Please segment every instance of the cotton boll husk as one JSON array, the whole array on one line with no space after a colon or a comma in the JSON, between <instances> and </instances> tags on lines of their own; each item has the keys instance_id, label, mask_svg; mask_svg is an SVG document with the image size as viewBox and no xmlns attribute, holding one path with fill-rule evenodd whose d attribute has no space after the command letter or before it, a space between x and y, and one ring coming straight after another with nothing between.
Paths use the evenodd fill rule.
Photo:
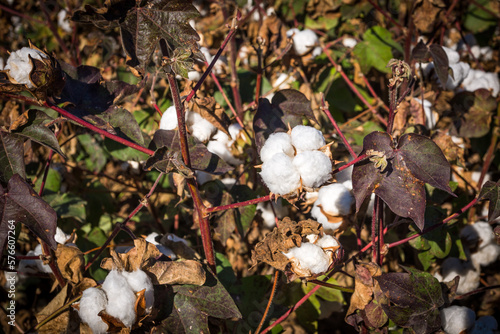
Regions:
<instances>
[{"instance_id":1,"label":"cotton boll husk","mask_svg":"<svg viewBox=\"0 0 500 334\"><path fill-rule=\"evenodd\" d=\"M460 56L458 52L447 47L443 46L443 49L447 55L450 66L453 64L457 64L459 62L460 58Z\"/></svg>"},{"instance_id":2,"label":"cotton boll husk","mask_svg":"<svg viewBox=\"0 0 500 334\"><path fill-rule=\"evenodd\" d=\"M467 307L461 306L451 306L440 311L441 315L441 321L443 329L447 334L458 334L470 328L474 325L475 318L476 316L474 311Z\"/></svg>"},{"instance_id":3,"label":"cotton boll husk","mask_svg":"<svg viewBox=\"0 0 500 334\"><path fill-rule=\"evenodd\" d=\"M294 157L294 149L292 145L291 136L284 132L272 133L265 142L260 152L260 157L262 162L265 162L271 159L275 154L279 153L283 153L290 157Z\"/></svg>"},{"instance_id":4,"label":"cotton boll husk","mask_svg":"<svg viewBox=\"0 0 500 334\"><path fill-rule=\"evenodd\" d=\"M17 51L11 53L4 70L9 70L10 77L14 79L18 83L27 85L28 88L34 88L34 87L29 78L29 74L32 69L32 65L29 56L34 59L42 60L42 58L46 58L47 56L41 52L37 50L26 47L24 47Z\"/></svg>"},{"instance_id":5,"label":"cotton boll husk","mask_svg":"<svg viewBox=\"0 0 500 334\"><path fill-rule=\"evenodd\" d=\"M277 153L270 159L263 163L260 174L264 182L271 192L281 195L286 195L296 190L300 185L300 174L294 167L292 164L292 159L284 153Z\"/></svg>"},{"instance_id":6,"label":"cotton boll husk","mask_svg":"<svg viewBox=\"0 0 500 334\"><path fill-rule=\"evenodd\" d=\"M166 130L173 130L177 128L178 124L177 120L177 116L175 106L169 106L164 112L161 118L160 123L159 129Z\"/></svg>"},{"instance_id":7,"label":"cotton boll husk","mask_svg":"<svg viewBox=\"0 0 500 334\"><path fill-rule=\"evenodd\" d=\"M476 320L474 326L470 332L470 334L493 334L498 328L498 323L496 319L492 316L482 316Z\"/></svg>"},{"instance_id":8,"label":"cotton boll husk","mask_svg":"<svg viewBox=\"0 0 500 334\"><path fill-rule=\"evenodd\" d=\"M311 50L318 44L319 40L315 32L309 29L306 29L302 31L298 31L298 29L290 29L287 33L287 37L294 36L292 37L293 43L293 49L297 55L301 56L307 53Z\"/></svg>"},{"instance_id":9,"label":"cotton boll husk","mask_svg":"<svg viewBox=\"0 0 500 334\"><path fill-rule=\"evenodd\" d=\"M134 308L136 300L136 296L126 279L122 274L122 273L116 270L112 270L107 276L101 288L106 292L108 303L105 310L108 314L121 320L124 325L130 328L135 323L136 317Z\"/></svg>"},{"instance_id":10,"label":"cotton boll husk","mask_svg":"<svg viewBox=\"0 0 500 334\"><path fill-rule=\"evenodd\" d=\"M186 124L192 135L201 142L205 142L209 140L212 135L217 131L217 128L211 123L205 119L199 114L195 112L186 111Z\"/></svg>"},{"instance_id":11,"label":"cotton boll husk","mask_svg":"<svg viewBox=\"0 0 500 334\"><path fill-rule=\"evenodd\" d=\"M141 270L135 270L137 271L129 272L123 271L122 274L126 279L129 285L135 293L145 289L145 295L146 309L150 309L153 305L154 301L154 288L151 280L145 272Z\"/></svg>"},{"instance_id":12,"label":"cotton boll husk","mask_svg":"<svg viewBox=\"0 0 500 334\"><path fill-rule=\"evenodd\" d=\"M354 198L350 191L343 184L337 183L336 183L322 187L319 191L319 196L318 198L321 204L321 207L327 214L335 216L344 216L350 214L352 206L354 202Z\"/></svg>"},{"instance_id":13,"label":"cotton boll husk","mask_svg":"<svg viewBox=\"0 0 500 334\"><path fill-rule=\"evenodd\" d=\"M479 270L480 266L487 266L495 262L499 258L500 254L500 246L493 244L489 244L489 245L482 247L475 253L471 254L471 260L475 267Z\"/></svg>"},{"instance_id":14,"label":"cotton boll husk","mask_svg":"<svg viewBox=\"0 0 500 334\"><path fill-rule=\"evenodd\" d=\"M457 294L464 294L474 290L479 286L479 277L480 273L474 269L471 263L463 263L457 258L450 257L445 260L442 264L441 270L443 282L450 281L458 275L460 278L459 284L457 290Z\"/></svg>"},{"instance_id":15,"label":"cotton boll husk","mask_svg":"<svg viewBox=\"0 0 500 334\"><path fill-rule=\"evenodd\" d=\"M293 145L298 153L305 151L316 150L320 148L325 145L325 139L321 131L309 126L298 125L293 128L291 132L292 145Z\"/></svg>"},{"instance_id":16,"label":"cotton boll husk","mask_svg":"<svg viewBox=\"0 0 500 334\"><path fill-rule=\"evenodd\" d=\"M108 326L102 319L98 314L100 312L105 309L108 301L107 300L106 294L103 290L96 288L90 287L83 291L82 296L79 303L79 308L78 312L82 322L86 323L91 329L94 334L106 333L108 329Z\"/></svg>"},{"instance_id":17,"label":"cotton boll husk","mask_svg":"<svg viewBox=\"0 0 500 334\"><path fill-rule=\"evenodd\" d=\"M299 173L301 177L303 186L314 188L320 187L322 185L331 178L332 164L330 159L323 153L319 151L305 151L296 155L293 161L293 165Z\"/></svg>"},{"instance_id":18,"label":"cotton boll husk","mask_svg":"<svg viewBox=\"0 0 500 334\"><path fill-rule=\"evenodd\" d=\"M297 261L300 268L304 270L309 270L313 274L317 274L325 272L328 269L330 260L329 256L324 252L322 248L314 244L310 243L302 243L300 247L295 247L291 248L288 252L283 254L289 259L293 258Z\"/></svg>"},{"instance_id":19,"label":"cotton boll husk","mask_svg":"<svg viewBox=\"0 0 500 334\"><path fill-rule=\"evenodd\" d=\"M486 246L492 243L495 238L492 227L486 222L479 221L474 224L468 225L465 226L460 233L460 237L465 240L470 244L475 244L480 242L479 247L481 248Z\"/></svg>"}]
</instances>

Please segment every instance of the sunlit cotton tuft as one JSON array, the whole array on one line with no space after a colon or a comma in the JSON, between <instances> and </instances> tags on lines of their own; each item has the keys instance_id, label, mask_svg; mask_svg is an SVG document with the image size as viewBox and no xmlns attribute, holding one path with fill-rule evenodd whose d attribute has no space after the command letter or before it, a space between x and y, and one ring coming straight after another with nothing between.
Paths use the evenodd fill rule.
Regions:
<instances>
[{"instance_id":1,"label":"sunlit cotton tuft","mask_svg":"<svg viewBox=\"0 0 500 334\"><path fill-rule=\"evenodd\" d=\"M319 151L305 151L296 155L293 161L293 166L296 168L300 175L302 180L302 185L306 187L315 188L319 187L331 178L332 165L331 160L323 153Z\"/></svg>"},{"instance_id":2,"label":"sunlit cotton tuft","mask_svg":"<svg viewBox=\"0 0 500 334\"><path fill-rule=\"evenodd\" d=\"M106 308L107 303L107 299L106 294L103 290L96 288L91 287L83 291L82 296L79 303L79 310L78 312L81 320L89 326L94 334L106 333L108 329L108 326L102 319L98 314L98 313Z\"/></svg>"},{"instance_id":3,"label":"sunlit cotton tuft","mask_svg":"<svg viewBox=\"0 0 500 334\"><path fill-rule=\"evenodd\" d=\"M300 174L293 165L290 157L283 153L278 153L268 160L262 165L262 170L260 174L265 183L271 192L282 195L290 193L296 190L300 185Z\"/></svg>"},{"instance_id":4,"label":"sunlit cotton tuft","mask_svg":"<svg viewBox=\"0 0 500 334\"><path fill-rule=\"evenodd\" d=\"M325 145L325 139L321 131L309 126L298 125L292 129L291 134L292 144L295 148L298 154L299 153L304 151L317 150Z\"/></svg>"},{"instance_id":5,"label":"sunlit cotton tuft","mask_svg":"<svg viewBox=\"0 0 500 334\"><path fill-rule=\"evenodd\" d=\"M261 149L260 153L261 161L265 162L272 158L275 154L279 153L283 153L290 157L294 157L294 149L292 145L291 137L288 133L281 132L277 133L274 133L270 135L266 141Z\"/></svg>"},{"instance_id":6,"label":"sunlit cotton tuft","mask_svg":"<svg viewBox=\"0 0 500 334\"><path fill-rule=\"evenodd\" d=\"M40 51L26 47L24 47L17 51L11 53L4 70L9 70L10 77L14 79L18 83L27 85L28 88L34 88L34 87L29 78L29 75L33 67L29 56L34 59L42 60L42 58L48 58L45 54Z\"/></svg>"}]
</instances>

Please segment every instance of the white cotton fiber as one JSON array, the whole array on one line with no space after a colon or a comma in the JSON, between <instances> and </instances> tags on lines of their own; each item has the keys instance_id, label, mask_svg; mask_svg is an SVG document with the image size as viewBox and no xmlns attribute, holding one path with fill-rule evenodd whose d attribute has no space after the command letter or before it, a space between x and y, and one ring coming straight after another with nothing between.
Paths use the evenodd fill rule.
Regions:
<instances>
[{"instance_id":1,"label":"white cotton fiber","mask_svg":"<svg viewBox=\"0 0 500 334\"><path fill-rule=\"evenodd\" d=\"M442 263L441 270L442 277L441 281L445 282L453 280L457 275L460 276L460 279L457 291L458 294L464 294L470 292L474 290L478 287L480 283L479 278L480 272L474 270L472 264L467 262L463 263L457 258L449 257Z\"/></svg>"},{"instance_id":2,"label":"white cotton fiber","mask_svg":"<svg viewBox=\"0 0 500 334\"><path fill-rule=\"evenodd\" d=\"M3 70L4 68L4 60L1 56L0 58L0 70Z\"/></svg>"},{"instance_id":3,"label":"white cotton fiber","mask_svg":"<svg viewBox=\"0 0 500 334\"><path fill-rule=\"evenodd\" d=\"M447 47L443 46L443 49L447 55L448 59L450 65L458 63L460 59L460 56L458 52Z\"/></svg>"},{"instance_id":4,"label":"white cotton fiber","mask_svg":"<svg viewBox=\"0 0 500 334\"><path fill-rule=\"evenodd\" d=\"M342 43L345 47L350 48L354 48L357 44L357 40L353 38L349 37L345 37L342 41Z\"/></svg>"},{"instance_id":5,"label":"white cotton fiber","mask_svg":"<svg viewBox=\"0 0 500 334\"><path fill-rule=\"evenodd\" d=\"M318 44L319 40L315 32L309 29L304 29L306 30L300 31L294 28L287 31L287 37L292 37L293 43L293 48L296 54L300 56L304 55L314 48Z\"/></svg>"},{"instance_id":6,"label":"white cotton fiber","mask_svg":"<svg viewBox=\"0 0 500 334\"><path fill-rule=\"evenodd\" d=\"M429 129L433 129L436 124L436 118L433 114L431 109L432 103L429 101L424 99L423 104L423 108L426 120L426 127ZM414 100L420 104L422 103L422 100L418 98L414 98Z\"/></svg>"},{"instance_id":7,"label":"white cotton fiber","mask_svg":"<svg viewBox=\"0 0 500 334\"><path fill-rule=\"evenodd\" d=\"M37 50L26 47L24 47L17 51L11 53L4 70L9 70L10 77L14 79L18 83L27 85L28 88L34 88L34 87L29 78L29 74L32 69L32 65L29 56L34 59L42 60L42 58L48 58L45 54Z\"/></svg>"},{"instance_id":8,"label":"white cotton fiber","mask_svg":"<svg viewBox=\"0 0 500 334\"><path fill-rule=\"evenodd\" d=\"M275 154L279 153L283 153L290 157L294 157L294 150L291 139L290 135L284 132L272 133L265 142L260 152L261 161L265 162L271 159Z\"/></svg>"},{"instance_id":9,"label":"white cotton fiber","mask_svg":"<svg viewBox=\"0 0 500 334\"><path fill-rule=\"evenodd\" d=\"M136 296L126 279L122 274L122 273L116 270L112 270L107 276L101 288L106 292L108 303L105 310L110 315L121 320L124 325L130 328L135 323L136 317L134 308L136 300Z\"/></svg>"},{"instance_id":10,"label":"white cotton fiber","mask_svg":"<svg viewBox=\"0 0 500 334\"><path fill-rule=\"evenodd\" d=\"M18 270L24 274L39 273L37 272L48 273L53 273L49 265L43 263L42 259L36 260L22 260L19 262L19 266ZM28 252L25 256L37 256L42 255L42 247L39 243L34 250Z\"/></svg>"},{"instance_id":11,"label":"white cotton fiber","mask_svg":"<svg viewBox=\"0 0 500 334\"><path fill-rule=\"evenodd\" d=\"M291 248L288 252L283 254L289 259L294 258L298 261L300 268L308 270L313 274L317 274L325 272L328 269L330 260L329 256L324 252L322 248L314 244L310 243L302 243L300 247L295 247Z\"/></svg>"},{"instance_id":12,"label":"white cotton fiber","mask_svg":"<svg viewBox=\"0 0 500 334\"><path fill-rule=\"evenodd\" d=\"M324 249L340 246L337 240L333 237L325 234L324 236L320 238L316 241L316 245Z\"/></svg>"},{"instance_id":13,"label":"white cotton fiber","mask_svg":"<svg viewBox=\"0 0 500 334\"><path fill-rule=\"evenodd\" d=\"M290 85L295 79L293 76L288 73L279 73L277 76L276 80L272 83L272 87L275 88L283 89L287 89L291 87Z\"/></svg>"},{"instance_id":14,"label":"white cotton fiber","mask_svg":"<svg viewBox=\"0 0 500 334\"><path fill-rule=\"evenodd\" d=\"M55 241L60 244L65 244L67 240L69 240L71 237L72 236L65 233L58 227L57 228L56 233L54 237Z\"/></svg>"},{"instance_id":15,"label":"white cotton fiber","mask_svg":"<svg viewBox=\"0 0 500 334\"><path fill-rule=\"evenodd\" d=\"M292 163L292 159L284 153L278 153L268 160L262 165L262 170L260 174L263 180L271 192L281 195L285 195L294 191L300 186L300 174L294 167Z\"/></svg>"},{"instance_id":16,"label":"white cotton fiber","mask_svg":"<svg viewBox=\"0 0 500 334\"><path fill-rule=\"evenodd\" d=\"M177 128L178 124L177 120L177 116L175 106L169 106L164 112L161 118L160 125L159 129L166 130L173 130Z\"/></svg>"},{"instance_id":17,"label":"white cotton fiber","mask_svg":"<svg viewBox=\"0 0 500 334\"><path fill-rule=\"evenodd\" d=\"M475 267L479 270L479 266L487 266L497 261L500 256L500 246L493 243L481 248L475 253L471 254L471 260Z\"/></svg>"},{"instance_id":18,"label":"white cotton fiber","mask_svg":"<svg viewBox=\"0 0 500 334\"><path fill-rule=\"evenodd\" d=\"M57 17L58 25L63 31L67 33L71 33L72 32L72 28L70 23L69 22L68 17L67 19L68 14L66 10L62 9L58 14Z\"/></svg>"},{"instance_id":19,"label":"white cotton fiber","mask_svg":"<svg viewBox=\"0 0 500 334\"><path fill-rule=\"evenodd\" d=\"M317 151L305 151L296 155L293 160L293 165L299 173L302 180L302 185L306 187L315 188L319 187L331 178L332 165L331 161L323 152Z\"/></svg>"},{"instance_id":20,"label":"white cotton fiber","mask_svg":"<svg viewBox=\"0 0 500 334\"><path fill-rule=\"evenodd\" d=\"M173 260L174 260L178 257L176 255L171 249L164 246L160 243L156 241L156 237L160 235L159 234L155 232L153 232L147 236L145 240L150 243L151 243L156 246L157 249L163 254L169 257Z\"/></svg>"},{"instance_id":21,"label":"white cotton fiber","mask_svg":"<svg viewBox=\"0 0 500 334\"><path fill-rule=\"evenodd\" d=\"M467 225L463 228L459 236L466 241L469 245L479 244L479 248L485 247L493 242L495 238L492 227L486 222L479 221L474 224Z\"/></svg>"},{"instance_id":22,"label":"white cotton fiber","mask_svg":"<svg viewBox=\"0 0 500 334\"><path fill-rule=\"evenodd\" d=\"M469 308L461 306L451 306L441 310L441 323L444 331L448 334L458 334L470 328L474 325L476 315L474 311Z\"/></svg>"},{"instance_id":23,"label":"white cotton fiber","mask_svg":"<svg viewBox=\"0 0 500 334\"><path fill-rule=\"evenodd\" d=\"M189 130L193 136L201 142L205 142L209 140L212 135L216 132L217 128L211 123L202 117L200 114L186 110L186 123Z\"/></svg>"},{"instance_id":24,"label":"white cotton fiber","mask_svg":"<svg viewBox=\"0 0 500 334\"><path fill-rule=\"evenodd\" d=\"M233 123L228 127L228 131L230 134L232 141L236 140L237 139L239 135L242 130L242 127L237 123Z\"/></svg>"},{"instance_id":25,"label":"white cotton fiber","mask_svg":"<svg viewBox=\"0 0 500 334\"><path fill-rule=\"evenodd\" d=\"M351 192L342 184L338 183L334 183L320 188L318 198L319 202L320 200L321 207L327 214L335 216L344 216L350 214L352 206L354 203L354 198Z\"/></svg>"},{"instance_id":26,"label":"white cotton fiber","mask_svg":"<svg viewBox=\"0 0 500 334\"><path fill-rule=\"evenodd\" d=\"M228 139L230 138L223 132L218 129L216 133L213 137L207 144L207 150L212 153L216 155L226 162L233 165L238 165L244 162L239 159L235 158L229 149L232 141Z\"/></svg>"},{"instance_id":27,"label":"white cotton fiber","mask_svg":"<svg viewBox=\"0 0 500 334\"><path fill-rule=\"evenodd\" d=\"M97 314L106 308L107 303L107 299L106 294L103 290L96 288L91 287L83 291L82 296L79 303L79 310L78 312L82 322L86 323L91 329L94 334L106 333L108 329L108 325L102 320L102 318Z\"/></svg>"},{"instance_id":28,"label":"white cotton fiber","mask_svg":"<svg viewBox=\"0 0 500 334\"><path fill-rule=\"evenodd\" d=\"M453 71L453 77L450 75L448 75L447 83L443 86L448 90L452 90L458 87L462 82L468 75L470 70L470 66L468 63L461 62L454 64L450 64L450 67Z\"/></svg>"},{"instance_id":29,"label":"white cotton fiber","mask_svg":"<svg viewBox=\"0 0 500 334\"><path fill-rule=\"evenodd\" d=\"M463 82L463 86L465 90L473 92L481 88L493 91L492 92L492 96L496 97L500 90L500 82L497 74L493 72L486 72L479 70L471 69L466 77Z\"/></svg>"},{"instance_id":30,"label":"white cotton fiber","mask_svg":"<svg viewBox=\"0 0 500 334\"><path fill-rule=\"evenodd\" d=\"M291 132L292 145L293 145L298 153L303 151L316 150L320 148L325 145L325 139L321 131L309 126L298 125L293 128Z\"/></svg>"},{"instance_id":31,"label":"white cotton fiber","mask_svg":"<svg viewBox=\"0 0 500 334\"><path fill-rule=\"evenodd\" d=\"M474 326L470 332L470 334L494 334L495 332L498 328L498 323L497 321L494 317L490 316L483 316L479 318L475 322Z\"/></svg>"},{"instance_id":32,"label":"white cotton fiber","mask_svg":"<svg viewBox=\"0 0 500 334\"><path fill-rule=\"evenodd\" d=\"M154 301L154 290L153 285L151 280L145 272L141 270L135 270L137 271L129 272L123 271L122 274L126 279L129 285L135 293L146 289L145 294L146 309L150 310L153 305Z\"/></svg>"},{"instance_id":33,"label":"white cotton fiber","mask_svg":"<svg viewBox=\"0 0 500 334\"><path fill-rule=\"evenodd\" d=\"M324 225L324 224L328 222L328 219L323 213L318 205L318 201L317 199L314 203L313 207L311 210L311 215L315 220Z\"/></svg>"},{"instance_id":34,"label":"white cotton fiber","mask_svg":"<svg viewBox=\"0 0 500 334\"><path fill-rule=\"evenodd\" d=\"M188 80L190 80L196 82L200 80L201 79L201 75L200 72L196 71L189 71L188 74Z\"/></svg>"}]
</instances>

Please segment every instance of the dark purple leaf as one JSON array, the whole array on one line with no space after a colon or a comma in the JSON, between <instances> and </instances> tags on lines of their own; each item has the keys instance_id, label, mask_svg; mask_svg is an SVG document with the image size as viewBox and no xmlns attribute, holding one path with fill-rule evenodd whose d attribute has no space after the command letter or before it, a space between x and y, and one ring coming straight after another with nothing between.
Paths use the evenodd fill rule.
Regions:
<instances>
[{"instance_id":1,"label":"dark purple leaf","mask_svg":"<svg viewBox=\"0 0 500 334\"><path fill-rule=\"evenodd\" d=\"M429 51L432 56L436 73L441 83L446 83L448 79L448 75L449 63L448 57L446 53L440 45L436 44L431 44L429 47Z\"/></svg>"},{"instance_id":2,"label":"dark purple leaf","mask_svg":"<svg viewBox=\"0 0 500 334\"><path fill-rule=\"evenodd\" d=\"M130 140L140 145L144 145L144 140L142 132L139 125L134 116L127 110L113 106L101 114L97 116L108 123L116 132L116 134L120 136Z\"/></svg>"},{"instance_id":3,"label":"dark purple leaf","mask_svg":"<svg viewBox=\"0 0 500 334\"><path fill-rule=\"evenodd\" d=\"M427 62L430 56L429 48L427 46L421 39L417 45L416 45L412 51L412 59L413 59L420 62Z\"/></svg>"},{"instance_id":4,"label":"dark purple leaf","mask_svg":"<svg viewBox=\"0 0 500 334\"><path fill-rule=\"evenodd\" d=\"M54 133L48 128L42 125L31 125L14 132L19 135L30 139L55 151L64 158L66 158L60 147L57 139Z\"/></svg>"},{"instance_id":5,"label":"dark purple leaf","mask_svg":"<svg viewBox=\"0 0 500 334\"><path fill-rule=\"evenodd\" d=\"M265 98L259 99L259 106L257 112L254 117L253 126L257 148L259 152L265 141L272 133L280 131L288 131L288 126L292 127L302 124L302 116L306 117L315 121L315 118L311 108L309 100L303 94L298 91L290 89L286 89L278 92L274 96L271 103Z\"/></svg>"},{"instance_id":6,"label":"dark purple leaf","mask_svg":"<svg viewBox=\"0 0 500 334\"><path fill-rule=\"evenodd\" d=\"M0 226L0 250L3 250L7 236L8 225L10 220L14 220L15 224L21 223L28 227L34 234L49 245L52 249L56 250L56 242L54 238L57 226L57 214L48 204L37 195L29 184L20 176L16 174L8 181L7 192L0 186L0 213L1 219Z\"/></svg>"},{"instance_id":7,"label":"dark purple leaf","mask_svg":"<svg viewBox=\"0 0 500 334\"><path fill-rule=\"evenodd\" d=\"M491 181L487 181L483 186L479 195L479 199L489 199L488 216L488 221L491 222L500 216L500 181L495 182Z\"/></svg>"},{"instance_id":8,"label":"dark purple leaf","mask_svg":"<svg viewBox=\"0 0 500 334\"><path fill-rule=\"evenodd\" d=\"M25 179L26 175L25 172L23 138L19 136L4 131L0 131L0 182L6 185L11 177L15 174L18 174Z\"/></svg>"},{"instance_id":9,"label":"dark purple leaf","mask_svg":"<svg viewBox=\"0 0 500 334\"><path fill-rule=\"evenodd\" d=\"M439 308L444 304L444 300L441 286L438 280L428 273L409 268L403 267L408 273L386 273L374 278L378 281L380 287L391 304L383 304L382 306L388 317L398 325L407 328L412 328L418 334L423 334L432 333L441 327L441 320Z\"/></svg>"},{"instance_id":10,"label":"dark purple leaf","mask_svg":"<svg viewBox=\"0 0 500 334\"><path fill-rule=\"evenodd\" d=\"M172 312L168 318L164 320L163 327L173 333L209 333L208 324L208 317L223 319L241 319L242 317L232 298L222 284L212 276L211 282L201 286L190 285L174 286L172 291L175 293L172 308Z\"/></svg>"},{"instance_id":11,"label":"dark purple leaf","mask_svg":"<svg viewBox=\"0 0 500 334\"><path fill-rule=\"evenodd\" d=\"M356 207L358 211L364 201L373 192L382 198L392 211L402 217L410 217L421 230L424 226L425 200L424 182L430 183L436 187L451 193L448 184L450 173L450 166L437 145L429 139L423 136L415 134L406 134L400 138L398 147L395 149L392 137L384 132L372 132L364 138L362 155L369 152L371 157L379 159L374 161L365 160L355 165L352 173L354 195L356 199ZM382 160L388 165L384 168L378 168L374 166Z\"/></svg>"},{"instance_id":12,"label":"dark purple leaf","mask_svg":"<svg viewBox=\"0 0 500 334\"><path fill-rule=\"evenodd\" d=\"M488 90L484 89L479 89L474 92L462 92L455 95L451 102L451 106L454 114L454 120L453 124L459 136L469 138L478 138L487 134L490 131L492 111L497 108L497 103Z\"/></svg>"}]
</instances>

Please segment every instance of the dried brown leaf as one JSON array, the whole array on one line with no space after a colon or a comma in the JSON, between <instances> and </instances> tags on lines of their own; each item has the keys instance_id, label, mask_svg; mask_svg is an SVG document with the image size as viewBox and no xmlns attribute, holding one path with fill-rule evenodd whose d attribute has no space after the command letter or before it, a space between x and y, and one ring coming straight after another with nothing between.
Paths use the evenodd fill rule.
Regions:
<instances>
[{"instance_id":1,"label":"dried brown leaf","mask_svg":"<svg viewBox=\"0 0 500 334\"><path fill-rule=\"evenodd\" d=\"M199 114L213 125L218 129L223 132L230 136L229 132L227 130L230 124L230 120L222 107L217 103L213 97L205 97L201 98L195 98L189 103L188 108L190 111L195 112Z\"/></svg>"},{"instance_id":2,"label":"dried brown leaf","mask_svg":"<svg viewBox=\"0 0 500 334\"><path fill-rule=\"evenodd\" d=\"M123 254L119 254L112 250L111 251L112 258L103 259L101 263L101 268L108 270L117 269L123 270L131 272L140 269L145 270L154 263L155 259L163 255L158 250L155 245L149 243L144 239L138 239L140 238L134 240L135 247Z\"/></svg>"},{"instance_id":3,"label":"dried brown leaf","mask_svg":"<svg viewBox=\"0 0 500 334\"><path fill-rule=\"evenodd\" d=\"M68 280L74 284L77 284L81 282L83 278L83 274L85 263L84 256L80 249L76 247L59 244L58 245L56 252L57 263L63 277Z\"/></svg>"},{"instance_id":4,"label":"dried brown leaf","mask_svg":"<svg viewBox=\"0 0 500 334\"><path fill-rule=\"evenodd\" d=\"M66 285L49 303L43 310L39 312L36 316L38 323L44 320L51 315L60 308L67 302L70 285ZM60 314L52 319L46 324L39 328L39 333L45 333L49 334L54 333L65 333L68 326L69 318L69 309L64 312Z\"/></svg>"},{"instance_id":5,"label":"dried brown leaf","mask_svg":"<svg viewBox=\"0 0 500 334\"><path fill-rule=\"evenodd\" d=\"M374 263L361 263L355 266L355 290L351 298L350 306L346 314L346 321L349 316L354 313L358 310L364 310L367 305L372 301L373 297L374 290L380 290L378 284L373 278L381 275L382 273L380 267Z\"/></svg>"},{"instance_id":6,"label":"dried brown leaf","mask_svg":"<svg viewBox=\"0 0 500 334\"><path fill-rule=\"evenodd\" d=\"M153 275L153 284L157 285L168 284L191 284L200 286L204 284L206 279L206 274L200 262L189 260L185 260L183 261L178 261L174 262L168 261L158 261L146 271Z\"/></svg>"}]
</instances>

